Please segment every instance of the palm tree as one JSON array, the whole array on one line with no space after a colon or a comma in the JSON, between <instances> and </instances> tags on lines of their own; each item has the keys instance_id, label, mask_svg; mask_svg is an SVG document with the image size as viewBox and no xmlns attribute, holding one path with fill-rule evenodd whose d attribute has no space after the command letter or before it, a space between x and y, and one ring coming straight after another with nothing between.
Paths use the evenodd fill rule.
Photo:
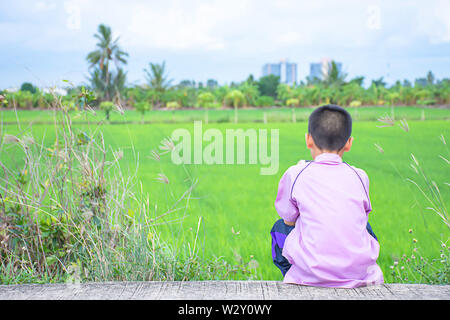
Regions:
<instances>
[{"instance_id":1,"label":"palm tree","mask_svg":"<svg viewBox=\"0 0 450 320\"><path fill-rule=\"evenodd\" d=\"M89 79L93 88L98 95L102 98L104 98L100 100L111 101L113 100L119 103L121 100L121 94L125 91L126 73L120 68L114 72L108 72L109 76L106 75L106 67L102 71L99 67L95 67L92 71ZM110 79L108 84L107 79Z\"/></svg>"},{"instance_id":2,"label":"palm tree","mask_svg":"<svg viewBox=\"0 0 450 320\"><path fill-rule=\"evenodd\" d=\"M287 100L293 97L291 88L288 84L282 83L280 83L277 87L277 96L279 100L283 101L283 103L286 103Z\"/></svg>"},{"instance_id":3,"label":"palm tree","mask_svg":"<svg viewBox=\"0 0 450 320\"><path fill-rule=\"evenodd\" d=\"M197 99L199 106L205 109L205 123L208 123L208 109L212 107L213 107L215 98L213 94L210 92L203 92L198 95Z\"/></svg>"},{"instance_id":4,"label":"palm tree","mask_svg":"<svg viewBox=\"0 0 450 320\"><path fill-rule=\"evenodd\" d=\"M434 83L435 79L435 77L433 73L431 72L433 71L429 71L427 74L426 79L427 79L427 83L428 85L432 85Z\"/></svg>"},{"instance_id":5,"label":"palm tree","mask_svg":"<svg viewBox=\"0 0 450 320\"><path fill-rule=\"evenodd\" d=\"M126 64L127 62L125 58L129 54L120 49L118 43L119 37L113 40L111 28L101 23L98 27L98 32L93 36L98 40L97 45L98 49L89 53L86 58L89 63L89 68L95 70L91 74L91 81L95 88L103 94L104 99L109 101L112 98L111 91L116 92L111 89L111 82L121 82L125 79L122 77L126 74L120 70L120 64ZM110 62L113 61L117 69L116 76L120 77L120 79L112 79L113 75L110 71ZM94 86L99 84L99 87Z\"/></svg>"},{"instance_id":6,"label":"palm tree","mask_svg":"<svg viewBox=\"0 0 450 320\"><path fill-rule=\"evenodd\" d=\"M122 93L124 93L126 88L125 83L126 85L126 72L124 72L122 68L118 68L116 73L114 73L112 77L113 81L111 83L110 87L112 87L112 95L110 95L116 99L116 100L120 101Z\"/></svg>"},{"instance_id":7,"label":"palm tree","mask_svg":"<svg viewBox=\"0 0 450 320\"><path fill-rule=\"evenodd\" d=\"M372 80L372 84L377 87L386 87L386 82L384 81L384 77L380 77L379 79Z\"/></svg>"},{"instance_id":8,"label":"palm tree","mask_svg":"<svg viewBox=\"0 0 450 320\"><path fill-rule=\"evenodd\" d=\"M239 86L239 90L243 93L245 97L245 102L243 103L247 106L254 106L256 105L256 101L259 96L259 91L257 85L246 81Z\"/></svg>"},{"instance_id":9,"label":"palm tree","mask_svg":"<svg viewBox=\"0 0 450 320\"><path fill-rule=\"evenodd\" d=\"M144 68L144 70L149 86L156 91L157 95L157 103L160 103L163 93L170 87L172 80L167 77L165 69L165 61L161 64L153 63L149 63L149 70Z\"/></svg>"},{"instance_id":10,"label":"palm tree","mask_svg":"<svg viewBox=\"0 0 450 320\"><path fill-rule=\"evenodd\" d=\"M346 74L339 70L335 62L336 61L331 61L331 68L329 72L324 74L323 75L324 81L323 79L324 84L329 86L333 85L335 86L339 86L345 83Z\"/></svg>"},{"instance_id":11,"label":"palm tree","mask_svg":"<svg viewBox=\"0 0 450 320\"><path fill-rule=\"evenodd\" d=\"M225 99L233 105L234 109L234 122L237 123L238 121L238 107L243 105L245 101L245 97L243 93L239 90L235 89L231 91L226 95Z\"/></svg>"}]
</instances>

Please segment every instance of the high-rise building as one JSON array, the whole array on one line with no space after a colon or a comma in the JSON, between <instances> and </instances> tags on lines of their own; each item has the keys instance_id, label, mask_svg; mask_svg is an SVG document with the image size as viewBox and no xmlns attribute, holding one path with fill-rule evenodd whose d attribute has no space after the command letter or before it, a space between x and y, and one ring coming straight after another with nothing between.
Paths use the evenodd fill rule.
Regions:
<instances>
[{"instance_id":1,"label":"high-rise building","mask_svg":"<svg viewBox=\"0 0 450 320\"><path fill-rule=\"evenodd\" d=\"M283 83L292 84L296 83L297 79L297 63L289 63L286 58L277 63L268 63L263 66L262 71L262 75L265 76L272 74L280 77L280 82Z\"/></svg>"},{"instance_id":2,"label":"high-rise building","mask_svg":"<svg viewBox=\"0 0 450 320\"><path fill-rule=\"evenodd\" d=\"M263 68L262 72L263 76L266 76L271 74L277 76L281 78L281 68L280 64L276 64L268 63L264 65Z\"/></svg>"},{"instance_id":3,"label":"high-rise building","mask_svg":"<svg viewBox=\"0 0 450 320\"><path fill-rule=\"evenodd\" d=\"M323 58L320 63L311 63L310 66L310 73L309 77L312 81L316 78L320 80L324 80L329 74L331 70L332 66L332 60L328 58ZM338 72L341 73L342 71L342 63L338 62L336 62L335 61Z\"/></svg>"}]
</instances>

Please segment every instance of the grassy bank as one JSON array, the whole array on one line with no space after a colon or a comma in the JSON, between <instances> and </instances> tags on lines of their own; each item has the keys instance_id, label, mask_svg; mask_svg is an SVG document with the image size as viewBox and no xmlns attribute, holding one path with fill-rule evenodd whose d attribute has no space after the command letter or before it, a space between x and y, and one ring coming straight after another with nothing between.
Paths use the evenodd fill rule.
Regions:
<instances>
[{"instance_id":1,"label":"grassy bank","mask_svg":"<svg viewBox=\"0 0 450 320\"><path fill-rule=\"evenodd\" d=\"M171 191L163 206L158 209L156 204L142 188L144 183L138 176L139 160L138 155L124 163L122 148L115 149L109 139L105 141L102 129L97 126L72 127L70 115L60 109L54 125L42 125L40 132L21 125L1 129L0 160L0 284L36 282L122 281L179 280L210 280L244 278L251 278L255 275L256 261L249 259L229 263L217 255L206 256L200 249L199 233L204 221L198 219L197 228L182 237L171 237L161 229L166 225L165 219L175 219L181 221L187 210L197 181L190 178L189 171L180 177L180 182L172 181L181 188L180 192ZM159 188L154 186L152 192Z\"/></svg>"}]
</instances>

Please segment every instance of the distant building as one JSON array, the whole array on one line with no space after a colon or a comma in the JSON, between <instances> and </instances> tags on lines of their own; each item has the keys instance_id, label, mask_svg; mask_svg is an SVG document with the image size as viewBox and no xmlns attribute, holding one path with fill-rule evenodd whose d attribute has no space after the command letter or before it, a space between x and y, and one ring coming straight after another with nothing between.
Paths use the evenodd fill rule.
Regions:
<instances>
[{"instance_id":1,"label":"distant building","mask_svg":"<svg viewBox=\"0 0 450 320\"><path fill-rule=\"evenodd\" d=\"M281 79L281 68L280 64L274 64L268 63L263 66L262 72L263 76L266 76L271 74L277 76L279 76Z\"/></svg>"},{"instance_id":2,"label":"distant building","mask_svg":"<svg viewBox=\"0 0 450 320\"><path fill-rule=\"evenodd\" d=\"M9 92L11 93L19 91L21 89L18 87L12 87L4 89L5 92Z\"/></svg>"},{"instance_id":3,"label":"distant building","mask_svg":"<svg viewBox=\"0 0 450 320\"><path fill-rule=\"evenodd\" d=\"M309 76L310 80L315 80L313 79L317 78L320 80L324 80L328 75L331 70L332 66L332 60L328 58L323 58L320 63L311 63L310 66L310 74ZM338 62L335 62L339 73L343 72L342 71L342 63Z\"/></svg>"},{"instance_id":4,"label":"distant building","mask_svg":"<svg viewBox=\"0 0 450 320\"><path fill-rule=\"evenodd\" d=\"M42 88L42 92L52 94L54 93L58 95L65 96L67 95L67 89L55 87L45 87L47 88Z\"/></svg>"},{"instance_id":5,"label":"distant building","mask_svg":"<svg viewBox=\"0 0 450 320\"><path fill-rule=\"evenodd\" d=\"M265 76L272 74L273 75L280 77L280 83L292 84L296 83L297 79L297 63L289 63L286 58L278 63L268 63L263 66L262 71L262 75Z\"/></svg>"},{"instance_id":6,"label":"distant building","mask_svg":"<svg viewBox=\"0 0 450 320\"><path fill-rule=\"evenodd\" d=\"M322 64L320 63L311 63L310 66L310 74L309 76L311 80L318 79L322 79Z\"/></svg>"},{"instance_id":7,"label":"distant building","mask_svg":"<svg viewBox=\"0 0 450 320\"><path fill-rule=\"evenodd\" d=\"M42 90L43 93L55 93L55 94L64 96L67 95L67 89L54 87L45 87L39 89ZM4 89L5 92L14 93L12 92L17 92L21 90L20 87L12 87Z\"/></svg>"}]
</instances>

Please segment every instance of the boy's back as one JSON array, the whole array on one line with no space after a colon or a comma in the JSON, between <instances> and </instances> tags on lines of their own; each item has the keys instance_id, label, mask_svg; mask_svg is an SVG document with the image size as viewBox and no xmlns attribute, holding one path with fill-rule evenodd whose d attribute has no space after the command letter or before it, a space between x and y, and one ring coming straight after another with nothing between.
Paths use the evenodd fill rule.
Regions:
<instances>
[{"instance_id":1,"label":"boy's back","mask_svg":"<svg viewBox=\"0 0 450 320\"><path fill-rule=\"evenodd\" d=\"M285 277L284 282L310 285L336 287L352 287L383 282L383 275L376 262L379 252L379 244L366 230L368 214L371 210L368 194L369 181L363 170L353 168L343 162L339 155L330 153L322 153L313 161L290 167L281 179L275 206L280 216L286 221L296 221L295 228L287 237L284 244L283 254L292 265Z\"/></svg>"},{"instance_id":2,"label":"boy's back","mask_svg":"<svg viewBox=\"0 0 450 320\"><path fill-rule=\"evenodd\" d=\"M308 132L305 136L307 146L314 161L300 163L289 168L280 180L275 206L278 213L284 221L278 221L272 229L272 253L275 263L285 276L284 282L329 287L356 287L371 284L383 283L383 273L376 263L379 253L379 244L368 223L368 214L372 210L369 197L369 179L363 170L352 167L341 160L343 153L350 151L353 140L351 115L344 109L335 105L326 105L316 109L311 113L308 123Z\"/></svg>"}]
</instances>

